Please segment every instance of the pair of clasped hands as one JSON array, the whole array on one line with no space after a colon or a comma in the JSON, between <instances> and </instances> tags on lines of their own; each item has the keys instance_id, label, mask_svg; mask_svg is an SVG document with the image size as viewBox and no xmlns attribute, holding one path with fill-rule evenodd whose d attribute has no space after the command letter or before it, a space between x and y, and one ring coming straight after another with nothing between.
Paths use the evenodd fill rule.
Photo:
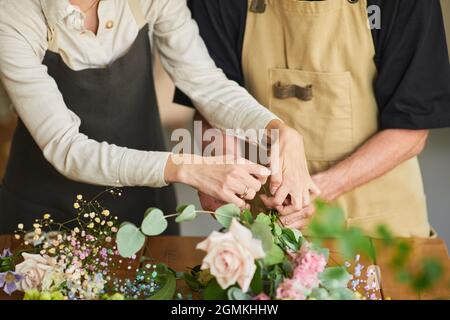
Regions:
<instances>
[{"instance_id":1,"label":"pair of clasped hands","mask_svg":"<svg viewBox=\"0 0 450 320\"><path fill-rule=\"evenodd\" d=\"M199 191L200 200L204 209L212 211L225 204L232 203L243 209L249 207L248 202L254 199L269 179L270 196L263 194L258 195L266 207L277 210L280 216L281 223L286 227L297 229L302 229L307 225L315 210L313 200L321 193L309 173L304 148L303 138L297 131L277 121L273 128L278 130L278 144L279 156L276 162L271 161L270 169L261 165L240 158L233 164L217 164L214 157L202 158L202 165L181 166L188 169L182 173L181 182L190 185ZM267 129L271 129L270 123Z\"/></svg>"}]
</instances>

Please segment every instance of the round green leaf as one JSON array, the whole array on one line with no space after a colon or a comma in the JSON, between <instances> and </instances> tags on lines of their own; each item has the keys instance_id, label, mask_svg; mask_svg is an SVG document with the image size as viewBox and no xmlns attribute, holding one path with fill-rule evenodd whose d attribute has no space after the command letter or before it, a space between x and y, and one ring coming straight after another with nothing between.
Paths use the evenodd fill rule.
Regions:
<instances>
[{"instance_id":1,"label":"round green leaf","mask_svg":"<svg viewBox=\"0 0 450 320\"><path fill-rule=\"evenodd\" d=\"M272 248L273 242L273 238L271 228L267 225L257 220L254 223L251 227L252 235L253 233L254 238L261 240L263 247L263 248L265 252L269 252Z\"/></svg>"},{"instance_id":2,"label":"round green leaf","mask_svg":"<svg viewBox=\"0 0 450 320\"><path fill-rule=\"evenodd\" d=\"M147 212L141 226L143 233L148 236L156 236L161 234L167 229L168 225L167 219L164 216L163 212L160 210L155 208L147 209Z\"/></svg>"},{"instance_id":3,"label":"round green leaf","mask_svg":"<svg viewBox=\"0 0 450 320\"><path fill-rule=\"evenodd\" d=\"M220 287L220 286L215 279L212 279L208 284L205 289L203 293L203 299L206 300L227 300L227 294L225 290Z\"/></svg>"},{"instance_id":4,"label":"round green leaf","mask_svg":"<svg viewBox=\"0 0 450 320\"><path fill-rule=\"evenodd\" d=\"M225 228L229 228L231 224L233 218L239 219L241 211L240 210L236 205L232 204L227 204L217 209L215 213L217 221Z\"/></svg>"},{"instance_id":5,"label":"round green leaf","mask_svg":"<svg viewBox=\"0 0 450 320\"><path fill-rule=\"evenodd\" d=\"M250 297L241 290L241 289L237 287L233 287L229 289L227 293L228 299L229 300L233 301L234 300L240 300L238 301L246 300L250 300Z\"/></svg>"},{"instance_id":6,"label":"round green leaf","mask_svg":"<svg viewBox=\"0 0 450 320\"><path fill-rule=\"evenodd\" d=\"M155 294L148 299L151 300L172 300L175 294L176 288L176 278L174 274L170 272L169 272L166 277L164 285Z\"/></svg>"},{"instance_id":7,"label":"round green leaf","mask_svg":"<svg viewBox=\"0 0 450 320\"><path fill-rule=\"evenodd\" d=\"M121 225L121 226L117 234L116 240L119 253L122 257L129 258L136 254L144 245L145 241L145 237L142 233L134 224L130 223L125 223Z\"/></svg>"},{"instance_id":8,"label":"round green leaf","mask_svg":"<svg viewBox=\"0 0 450 320\"><path fill-rule=\"evenodd\" d=\"M270 251L266 253L266 255L264 259L264 265L266 266L270 266L278 264L283 262L284 260L284 253L282 249L278 246L274 244L273 244L271 249Z\"/></svg>"},{"instance_id":9,"label":"round green leaf","mask_svg":"<svg viewBox=\"0 0 450 320\"><path fill-rule=\"evenodd\" d=\"M344 267L329 267L324 270L319 276L322 286L329 290L332 290L340 288L346 288L351 278L351 276Z\"/></svg>"},{"instance_id":10,"label":"round green leaf","mask_svg":"<svg viewBox=\"0 0 450 320\"><path fill-rule=\"evenodd\" d=\"M187 205L189 206L184 206L181 208L177 209L178 212L181 213L180 216L177 217L175 221L178 223L180 223L188 221L192 221L196 219L197 215L196 210L194 205Z\"/></svg>"}]
</instances>

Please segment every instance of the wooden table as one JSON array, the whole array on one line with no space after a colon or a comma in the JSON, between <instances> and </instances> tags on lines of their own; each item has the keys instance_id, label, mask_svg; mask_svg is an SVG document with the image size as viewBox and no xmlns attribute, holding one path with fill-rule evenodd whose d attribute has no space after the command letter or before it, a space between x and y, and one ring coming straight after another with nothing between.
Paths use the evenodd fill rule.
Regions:
<instances>
[{"instance_id":1,"label":"wooden table","mask_svg":"<svg viewBox=\"0 0 450 320\"><path fill-rule=\"evenodd\" d=\"M398 300L450 299L450 262L446 245L444 241L440 239L428 239L424 240L416 239L407 240L411 245L413 249L412 258L408 266L417 271L419 261L426 257L433 257L439 260L444 265L445 271L445 277L432 291L417 293L405 286L398 283L395 279L395 275L390 267L390 257L392 252L384 247L381 241L372 240L376 252L377 258L376 265L381 269L381 289L376 293L379 298ZM160 263L164 263L177 271L184 271L188 267L200 265L205 253L195 250L195 246L204 238L186 237L155 237L148 239L143 255L151 258ZM345 263L344 257L336 250L334 241L325 241L326 246L330 248L330 265L341 265ZM6 236L0 236L0 252L5 248L15 248L18 244L12 237ZM0 299L21 299L20 293L10 297L0 292ZM366 268L374 263L362 256L360 262ZM179 284L179 291L187 290L183 284Z\"/></svg>"}]
</instances>

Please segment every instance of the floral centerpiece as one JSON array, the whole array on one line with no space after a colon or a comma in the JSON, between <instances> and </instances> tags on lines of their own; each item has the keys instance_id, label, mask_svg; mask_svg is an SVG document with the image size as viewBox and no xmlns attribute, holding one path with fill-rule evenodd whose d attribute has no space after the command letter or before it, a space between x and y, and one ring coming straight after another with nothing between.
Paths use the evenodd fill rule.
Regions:
<instances>
[{"instance_id":1,"label":"floral centerpiece","mask_svg":"<svg viewBox=\"0 0 450 320\"><path fill-rule=\"evenodd\" d=\"M242 211L232 204L226 205L213 212L198 210L192 205L180 206L175 214L164 215L161 210L154 208L148 209L140 227L128 222L120 223L98 200L100 196L86 202L80 194L74 204L77 214L74 219L64 223L53 221L51 214L44 214L41 219L36 219L32 229L27 231L24 225L19 224L15 237L23 243L19 251L12 252L7 249L0 254L0 287L7 295L19 290L24 293L24 298L33 300L126 299L151 299L156 300L191 299L192 295L176 294L176 279L183 279L195 295L208 300L325 300L376 299L377 281L378 275L367 268L367 277L371 271L375 281L371 284L361 278L363 266L359 263L359 253L369 256L374 256L373 248L359 229L345 229L343 212L317 201L317 213L309 228L309 233L317 238L338 237L341 250L347 257L355 257L354 274L349 273L351 263L347 262L341 266L328 267L329 251L317 242L308 242L300 231L284 227L280 222L276 212L271 211L253 216L249 210ZM165 265L156 263L150 258L138 258L147 237L160 235L166 230L169 218L174 218L179 223L195 220L199 214L213 214L224 229L216 231L197 245L197 249L206 252L202 264L178 273ZM440 266L430 261L424 264L425 268L416 278L402 268L407 258L405 243L398 243L399 255L394 257L400 274L409 276L410 281L429 286L438 280L441 272ZM391 246L396 244L385 228L380 228L379 232ZM122 196L119 189L110 189L105 192L117 196ZM361 295L357 290L363 282L365 294Z\"/></svg>"}]
</instances>

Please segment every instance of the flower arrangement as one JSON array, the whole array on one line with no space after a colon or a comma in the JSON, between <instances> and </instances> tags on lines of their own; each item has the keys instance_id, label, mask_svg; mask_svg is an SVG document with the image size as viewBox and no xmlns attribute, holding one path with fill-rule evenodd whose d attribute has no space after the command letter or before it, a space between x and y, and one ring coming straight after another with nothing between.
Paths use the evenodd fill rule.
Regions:
<instances>
[{"instance_id":1,"label":"flower arrangement","mask_svg":"<svg viewBox=\"0 0 450 320\"><path fill-rule=\"evenodd\" d=\"M121 191L113 188L87 202L80 194L74 204L77 213L73 220L62 223L54 221L50 214L44 214L41 219L36 219L32 230L25 231L25 225L19 224L15 236L24 245L18 252L12 252L6 248L0 256L0 287L7 295L19 290L24 293L24 299L37 300L56 300L105 299L109 300L138 299L166 300L188 298L176 293L176 279L184 280L193 293L202 299L211 300L331 300L378 299L375 293L379 288L376 280L380 277L374 269L366 268L366 277L376 279L372 284L362 278L364 266L359 263L360 253L370 257L374 255L373 248L360 230L354 228L345 229L343 211L318 201L316 215L309 228L309 233L316 238L338 237L341 251L349 258L354 257L354 273L350 273L350 261L341 266L328 267L329 251L316 241L309 243L299 230L283 227L276 212L271 211L253 216L249 210L242 211L231 203L212 212L198 210L192 205L184 205L177 208L177 213L166 215L159 209L153 208L148 209L140 227L128 222L121 223L97 200L104 194L121 195ZM144 246L146 237L160 235L167 229L169 217L179 223L195 220L199 214L213 214L223 228L220 232L215 231L196 247L206 253L201 265L179 273L162 264L155 263L149 258L136 259ZM394 241L386 228L379 227L380 237L384 238L387 245L398 247L398 255L394 257L394 264L400 274L420 290L438 281L442 272L441 266L434 261L425 261L423 270L417 275L409 274L403 267L408 257L408 249L405 243ZM365 294L359 293L362 285Z\"/></svg>"}]
</instances>

